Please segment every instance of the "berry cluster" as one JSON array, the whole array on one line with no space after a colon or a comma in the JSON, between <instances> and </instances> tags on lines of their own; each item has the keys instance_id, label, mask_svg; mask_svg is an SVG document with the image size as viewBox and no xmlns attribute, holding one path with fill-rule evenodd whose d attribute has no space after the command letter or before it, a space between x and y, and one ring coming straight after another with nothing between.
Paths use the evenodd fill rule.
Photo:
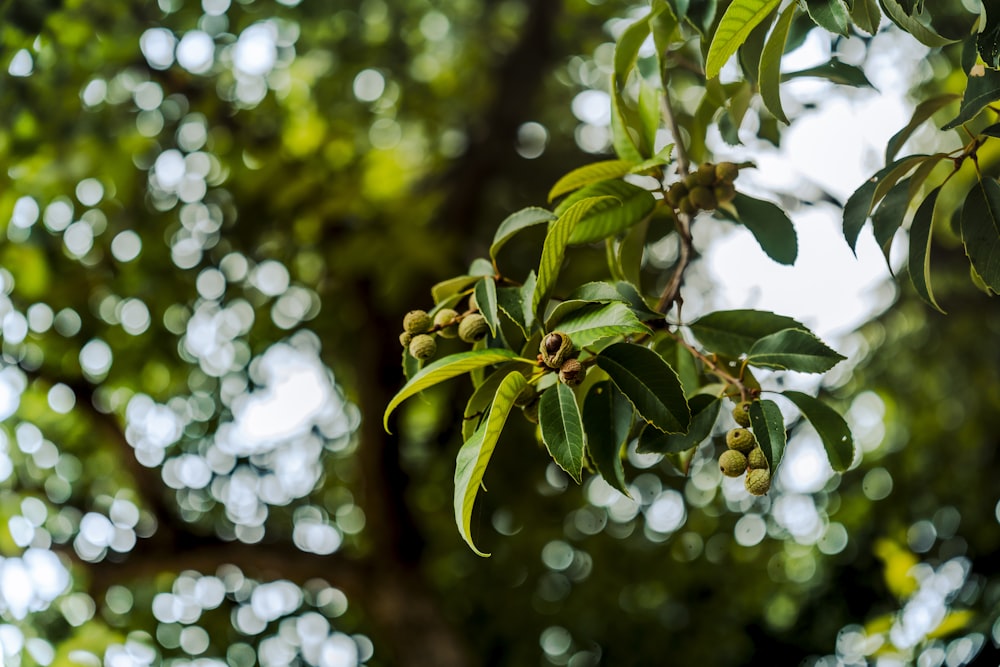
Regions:
<instances>
[{"instance_id":1,"label":"berry cluster","mask_svg":"<svg viewBox=\"0 0 1000 667\"><path fill-rule=\"evenodd\" d=\"M412 310L405 315L403 321L403 330L399 338L401 345L409 351L410 355L419 360L425 360L435 355L437 348L435 334L445 338L457 337L468 343L473 343L485 337L490 329L483 315L473 310L463 315L450 308L441 308L433 316L422 310Z\"/></svg>"},{"instance_id":2,"label":"berry cluster","mask_svg":"<svg viewBox=\"0 0 1000 667\"><path fill-rule=\"evenodd\" d=\"M739 166L728 161L716 164L705 163L689 174L681 181L674 183L666 193L666 202L683 214L692 215L701 210L714 210L721 204L727 203L733 199L736 191L733 184L739 172Z\"/></svg>"},{"instance_id":3,"label":"berry cluster","mask_svg":"<svg viewBox=\"0 0 1000 667\"><path fill-rule=\"evenodd\" d=\"M753 495L758 496L766 494L770 487L770 475L768 462L754 435L749 429L751 422L749 413L750 401L742 401L734 409L732 414L739 426L730 430L726 435L727 449L719 458L720 471L728 477L738 477L746 473L745 484L747 491Z\"/></svg>"}]
</instances>

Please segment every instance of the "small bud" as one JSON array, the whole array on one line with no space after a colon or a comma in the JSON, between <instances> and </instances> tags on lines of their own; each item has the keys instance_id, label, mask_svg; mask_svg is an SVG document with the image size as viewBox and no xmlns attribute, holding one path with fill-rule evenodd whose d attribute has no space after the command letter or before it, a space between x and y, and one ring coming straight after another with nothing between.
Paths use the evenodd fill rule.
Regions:
<instances>
[{"instance_id":1,"label":"small bud","mask_svg":"<svg viewBox=\"0 0 1000 667\"><path fill-rule=\"evenodd\" d=\"M700 186L691 190L689 197L692 205L702 210L714 210L717 206L717 200L710 187Z\"/></svg>"},{"instance_id":2,"label":"small bud","mask_svg":"<svg viewBox=\"0 0 1000 667\"><path fill-rule=\"evenodd\" d=\"M461 340L467 343L473 343L485 337L489 331L489 327L484 316L478 313L474 313L464 317L458 326L458 335Z\"/></svg>"},{"instance_id":3,"label":"small bud","mask_svg":"<svg viewBox=\"0 0 1000 667\"><path fill-rule=\"evenodd\" d=\"M413 334L418 334L423 333L430 329L433 323L427 312L422 310L414 310L409 312L404 316L403 325L404 331Z\"/></svg>"},{"instance_id":4,"label":"small bud","mask_svg":"<svg viewBox=\"0 0 1000 667\"><path fill-rule=\"evenodd\" d=\"M573 355L574 347L568 335L558 331L547 334L543 339L540 345L540 353L544 364L550 368L557 369L561 368L562 364Z\"/></svg>"},{"instance_id":5,"label":"small bud","mask_svg":"<svg viewBox=\"0 0 1000 667\"><path fill-rule=\"evenodd\" d=\"M747 457L749 468L753 470L764 469L768 469L768 462L764 453L760 447L756 447L752 449Z\"/></svg>"},{"instance_id":6,"label":"small bud","mask_svg":"<svg viewBox=\"0 0 1000 667\"><path fill-rule=\"evenodd\" d=\"M738 477L747 471L747 459L742 452L730 449L725 451L720 455L719 460L720 469L723 474L729 477Z\"/></svg>"},{"instance_id":7,"label":"small bud","mask_svg":"<svg viewBox=\"0 0 1000 667\"><path fill-rule=\"evenodd\" d=\"M757 444L754 435L748 430L744 428L734 428L729 431L726 436L727 446L733 450L739 451L745 454L750 452Z\"/></svg>"},{"instance_id":8,"label":"small bud","mask_svg":"<svg viewBox=\"0 0 1000 667\"><path fill-rule=\"evenodd\" d=\"M409 345L409 351L412 356L419 360L424 360L433 356L436 352L436 342L433 336L426 334L418 334L413 337Z\"/></svg>"},{"instance_id":9,"label":"small bud","mask_svg":"<svg viewBox=\"0 0 1000 667\"><path fill-rule=\"evenodd\" d=\"M715 165L715 174L717 182L721 182L732 183L737 178L739 171L739 167L735 164L731 162L722 162Z\"/></svg>"},{"instance_id":10,"label":"small bud","mask_svg":"<svg viewBox=\"0 0 1000 667\"><path fill-rule=\"evenodd\" d=\"M408 347L413 337L411 333L404 331L399 336L399 340L400 344L404 347Z\"/></svg>"},{"instance_id":11,"label":"small bud","mask_svg":"<svg viewBox=\"0 0 1000 667\"><path fill-rule=\"evenodd\" d=\"M760 496L766 494L770 487L770 473L765 469L755 469L748 472L745 481L745 486L748 492L756 496Z\"/></svg>"},{"instance_id":12,"label":"small bud","mask_svg":"<svg viewBox=\"0 0 1000 667\"><path fill-rule=\"evenodd\" d=\"M458 334L458 325L453 322L460 316L454 309L445 308L438 311L434 316L433 323L435 327L440 327L438 332L442 337L449 338L455 338Z\"/></svg>"},{"instance_id":13,"label":"small bud","mask_svg":"<svg viewBox=\"0 0 1000 667\"><path fill-rule=\"evenodd\" d=\"M586 370L577 359L567 359L561 366L559 372L559 380L568 386L573 387L579 385L584 379L586 374Z\"/></svg>"},{"instance_id":14,"label":"small bud","mask_svg":"<svg viewBox=\"0 0 1000 667\"><path fill-rule=\"evenodd\" d=\"M733 408L732 415L737 424L742 427L747 428L751 427L751 419L749 414L749 410L751 403L750 401L742 401Z\"/></svg>"}]
</instances>

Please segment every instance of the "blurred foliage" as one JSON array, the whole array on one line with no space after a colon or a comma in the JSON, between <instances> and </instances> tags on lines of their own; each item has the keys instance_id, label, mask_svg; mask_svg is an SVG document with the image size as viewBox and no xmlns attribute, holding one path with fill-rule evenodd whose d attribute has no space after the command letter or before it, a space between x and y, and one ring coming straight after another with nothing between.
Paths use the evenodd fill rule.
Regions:
<instances>
[{"instance_id":1,"label":"blurred foliage","mask_svg":"<svg viewBox=\"0 0 1000 667\"><path fill-rule=\"evenodd\" d=\"M468 385L445 384L401 410L399 436L384 435L378 416L400 384L398 327L404 311L427 305L430 286L486 254L496 223L516 209L540 203L561 174L611 150L607 127L573 115L581 93L605 91L622 20L647 11L618 1L414 0L358 2L11 0L2 4L0 115L0 284L0 451L0 647L8 665L436 665L742 665L778 659L787 664L960 664L996 658L1000 573L997 507L1000 319L994 303L971 284L960 238L945 218L934 224L935 295L948 314L933 312L902 281L898 302L849 339L852 367L825 391L847 416L864 456L843 477L822 469L813 488L782 478L769 496L753 500L716 470L717 437L693 453L687 477L659 458L629 452L630 501L593 476L578 488L555 468L525 423L505 434L491 465L472 525L492 559L478 559L456 535L451 510L452 479ZM741 87L708 109L697 72L677 73L682 126L726 128ZM933 50L919 96L964 92L960 48ZM504 248L503 263L521 274L538 261L529 234ZM700 28L716 26L726 3L676 1ZM569 280L604 262L603 250L584 249L564 271ZM934 19L941 34L960 38L969 11L963 7ZM760 139L781 141L774 115L754 104ZM640 280L650 292L663 285L663 267L649 261ZM788 448L822 455L808 429L799 429ZM703 58L698 41L672 53L681 69ZM978 155L984 171L995 169L995 150L988 141ZM691 148L696 161L710 156L711 146L696 133ZM935 116L943 123L958 113L958 100ZM966 165L955 180L971 187L974 169ZM913 13L921 3L884 2ZM809 32L796 21L789 43Z\"/></svg>"}]
</instances>

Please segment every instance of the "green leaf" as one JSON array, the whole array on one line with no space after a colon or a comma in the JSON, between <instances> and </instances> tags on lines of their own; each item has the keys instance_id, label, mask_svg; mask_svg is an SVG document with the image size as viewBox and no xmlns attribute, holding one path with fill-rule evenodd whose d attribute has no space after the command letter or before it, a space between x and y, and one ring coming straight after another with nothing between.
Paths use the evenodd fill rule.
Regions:
<instances>
[{"instance_id":1,"label":"green leaf","mask_svg":"<svg viewBox=\"0 0 1000 667\"><path fill-rule=\"evenodd\" d=\"M490 250L490 257L495 260L498 253L508 240L524 229L556 219L555 215L546 209L535 207L528 207L510 215L498 226Z\"/></svg>"},{"instance_id":2,"label":"green leaf","mask_svg":"<svg viewBox=\"0 0 1000 667\"><path fill-rule=\"evenodd\" d=\"M477 387L468 400L463 413L462 433L463 441L468 440L477 429L487 414L500 384L509 373L520 370L530 372L531 368L520 362L511 361L502 364L486 377L484 381Z\"/></svg>"},{"instance_id":3,"label":"green leaf","mask_svg":"<svg viewBox=\"0 0 1000 667\"><path fill-rule=\"evenodd\" d=\"M844 472L849 468L853 460L855 451L852 435L846 422L837 412L821 401L807 394L795 391L787 391L782 394L797 406L804 416L814 427L821 439L832 467L836 472Z\"/></svg>"},{"instance_id":4,"label":"green leaf","mask_svg":"<svg viewBox=\"0 0 1000 667\"><path fill-rule=\"evenodd\" d=\"M503 312L520 330L524 337L528 337L528 326L525 321L525 308L521 288L513 287L501 287L496 290L497 294L498 310Z\"/></svg>"},{"instance_id":5,"label":"green leaf","mask_svg":"<svg viewBox=\"0 0 1000 667\"><path fill-rule=\"evenodd\" d=\"M696 394L690 398L689 403L692 414L692 418L690 428L686 434L676 434L664 433L654 428L646 427L640 436L636 450L641 453L657 453L661 454L678 453L699 445L710 436L719 414L722 399L706 394Z\"/></svg>"},{"instance_id":6,"label":"green leaf","mask_svg":"<svg viewBox=\"0 0 1000 667\"><path fill-rule=\"evenodd\" d=\"M634 163L640 163L644 158L629 131L624 109L624 101L619 91L614 75L611 76L611 118L612 144L616 154L622 160Z\"/></svg>"},{"instance_id":7,"label":"green leaf","mask_svg":"<svg viewBox=\"0 0 1000 667\"><path fill-rule=\"evenodd\" d=\"M780 4L780 0L734 0L729 6L721 19L710 44L706 64L706 78L714 78L718 75L722 67L744 42L755 26L765 19L770 12Z\"/></svg>"},{"instance_id":8,"label":"green leaf","mask_svg":"<svg viewBox=\"0 0 1000 667\"><path fill-rule=\"evenodd\" d=\"M774 19L775 13L770 13L768 18L757 25L751 32L738 50L738 60L747 83L751 88L759 82L760 73L758 68L767 37Z\"/></svg>"},{"instance_id":9,"label":"green leaf","mask_svg":"<svg viewBox=\"0 0 1000 667\"><path fill-rule=\"evenodd\" d=\"M432 298L436 304L443 302L456 294L465 290L473 286L482 277L465 275L467 276L458 276L438 283L432 286L431 291Z\"/></svg>"},{"instance_id":10,"label":"green leaf","mask_svg":"<svg viewBox=\"0 0 1000 667\"><path fill-rule=\"evenodd\" d=\"M943 46L953 42L954 40L943 37L937 33L915 15L911 15L895 0L879 0L880 4L886 15L891 21L925 45L933 48Z\"/></svg>"},{"instance_id":11,"label":"green leaf","mask_svg":"<svg viewBox=\"0 0 1000 667\"><path fill-rule=\"evenodd\" d=\"M436 384L476 369L507 361L520 359L513 351L499 348L475 350L449 355L426 366L413 376L390 401L384 413L383 420L384 427L388 433L388 419L393 410L406 399ZM526 363L533 364L532 360L521 360Z\"/></svg>"},{"instance_id":12,"label":"green leaf","mask_svg":"<svg viewBox=\"0 0 1000 667\"><path fill-rule=\"evenodd\" d=\"M660 125L660 98L663 92L649 84L644 78L639 78L640 87L638 101L638 113L643 147L652 156L656 141L656 135Z\"/></svg>"},{"instance_id":13,"label":"green leaf","mask_svg":"<svg viewBox=\"0 0 1000 667\"><path fill-rule=\"evenodd\" d=\"M752 232L764 252L776 262L787 265L794 264L797 254L797 236L791 221L780 207L770 202L753 198L738 192L732 202L734 210L718 209L724 216L743 225Z\"/></svg>"},{"instance_id":14,"label":"green leaf","mask_svg":"<svg viewBox=\"0 0 1000 667\"><path fill-rule=\"evenodd\" d=\"M875 35L878 30L881 18L881 12L879 8L877 0L854 0L854 4L851 10L851 18L855 26L871 35Z\"/></svg>"},{"instance_id":15,"label":"green leaf","mask_svg":"<svg viewBox=\"0 0 1000 667\"><path fill-rule=\"evenodd\" d=\"M789 124L782 107L780 97L780 84L781 76L780 67L790 26L797 10L797 3L792 3L782 11L771 34L768 38L761 53L759 67L759 86L762 99L768 111L783 123Z\"/></svg>"},{"instance_id":16,"label":"green leaf","mask_svg":"<svg viewBox=\"0 0 1000 667\"><path fill-rule=\"evenodd\" d=\"M850 196L844 207L843 220L843 232L850 249L856 254L856 241L873 208L896 182L929 156L918 155L906 157L887 165L866 181Z\"/></svg>"},{"instance_id":17,"label":"green leaf","mask_svg":"<svg viewBox=\"0 0 1000 667\"><path fill-rule=\"evenodd\" d=\"M995 180L988 178L977 182L966 198L961 217L961 231L967 254L975 270L986 284L995 292L1000 292L1000 184Z\"/></svg>"},{"instance_id":18,"label":"green leaf","mask_svg":"<svg viewBox=\"0 0 1000 667\"><path fill-rule=\"evenodd\" d=\"M454 502L455 519L460 533L469 546L476 554L484 557L490 555L481 551L475 546L471 533L471 519L473 507L488 464L517 395L528 385L525 379L519 372L512 372L504 377L497 390L486 420L461 447L456 458Z\"/></svg>"},{"instance_id":19,"label":"green leaf","mask_svg":"<svg viewBox=\"0 0 1000 667\"><path fill-rule=\"evenodd\" d=\"M830 348L810 332L799 329L791 328L774 333L759 339L751 348L747 357L747 363L758 367L762 366L788 370L815 373L822 373L829 370L840 361L846 358Z\"/></svg>"},{"instance_id":20,"label":"green leaf","mask_svg":"<svg viewBox=\"0 0 1000 667\"><path fill-rule=\"evenodd\" d=\"M556 464L565 471L579 484L582 480L582 469L585 441L582 421L573 390L561 382L557 382L554 386L543 392L539 400L539 421L543 441Z\"/></svg>"},{"instance_id":21,"label":"green leaf","mask_svg":"<svg viewBox=\"0 0 1000 667\"><path fill-rule=\"evenodd\" d=\"M980 135L992 137L996 138L1000 138L1000 123L996 123L986 127L980 133Z\"/></svg>"},{"instance_id":22,"label":"green leaf","mask_svg":"<svg viewBox=\"0 0 1000 667\"><path fill-rule=\"evenodd\" d=\"M646 174L656 168L661 167L670 163L672 159L672 155L674 144L668 144L662 148L652 157L640 163L633 166L629 173L636 174Z\"/></svg>"},{"instance_id":23,"label":"green leaf","mask_svg":"<svg viewBox=\"0 0 1000 667\"><path fill-rule=\"evenodd\" d=\"M917 105L908 124L893 136L887 144L885 158L886 163L890 163L904 144L918 127L939 110L960 97L956 94L942 94L923 101Z\"/></svg>"},{"instance_id":24,"label":"green leaf","mask_svg":"<svg viewBox=\"0 0 1000 667\"><path fill-rule=\"evenodd\" d=\"M492 276L495 274L495 269L491 261L484 258L476 258L470 265L468 272L469 275L481 277Z\"/></svg>"},{"instance_id":25,"label":"green leaf","mask_svg":"<svg viewBox=\"0 0 1000 667\"><path fill-rule=\"evenodd\" d=\"M627 440L632 423L634 411L630 403L610 381L603 381L592 386L584 401L583 418L587 444L590 455L598 471L607 482L626 496L630 495L625 482L621 451Z\"/></svg>"},{"instance_id":26,"label":"green leaf","mask_svg":"<svg viewBox=\"0 0 1000 667\"><path fill-rule=\"evenodd\" d=\"M929 304L943 313L942 309L937 303L932 291L930 265L930 250L935 206L942 187L938 185L919 206L911 224L909 239L909 249L908 270L911 281L918 295Z\"/></svg>"},{"instance_id":27,"label":"green leaf","mask_svg":"<svg viewBox=\"0 0 1000 667\"><path fill-rule=\"evenodd\" d=\"M875 88L860 68L843 62L835 57L829 61L821 65L784 74L782 77L782 81L798 78L810 77L823 78L837 84L858 87Z\"/></svg>"},{"instance_id":28,"label":"green leaf","mask_svg":"<svg viewBox=\"0 0 1000 667\"><path fill-rule=\"evenodd\" d=\"M645 321L656 319L661 319L663 315L654 311L649 308L635 286L627 282L621 281L614 283L596 281L583 284L571 293L569 299L596 302L622 301L628 305L640 320Z\"/></svg>"},{"instance_id":29,"label":"green leaf","mask_svg":"<svg viewBox=\"0 0 1000 667\"><path fill-rule=\"evenodd\" d=\"M1000 68L1000 10L994 2L986 11L986 20L982 30L977 36L977 51L987 66L995 69Z\"/></svg>"},{"instance_id":30,"label":"green leaf","mask_svg":"<svg viewBox=\"0 0 1000 667\"><path fill-rule=\"evenodd\" d=\"M492 276L483 279L478 282L474 292L477 304L480 312L483 316L493 337L497 336L498 318L498 303L496 283Z\"/></svg>"},{"instance_id":31,"label":"green leaf","mask_svg":"<svg viewBox=\"0 0 1000 667\"><path fill-rule=\"evenodd\" d=\"M657 4L651 9L650 13L635 21L624 30L618 39L614 53L614 74L619 84L624 85L631 70L635 65L639 50L650 33L650 21L667 8L661 4Z\"/></svg>"},{"instance_id":32,"label":"green leaf","mask_svg":"<svg viewBox=\"0 0 1000 667\"><path fill-rule=\"evenodd\" d=\"M535 307L534 302L537 285L537 277L535 271L531 270L520 289L520 293L522 312L522 318L525 326L526 338L535 324Z\"/></svg>"},{"instance_id":33,"label":"green leaf","mask_svg":"<svg viewBox=\"0 0 1000 667\"><path fill-rule=\"evenodd\" d=\"M562 216L574 205L588 198L603 197L602 201L594 203L582 216L569 238L568 244L582 244L602 240L625 230L642 220L654 210L657 201L649 191L621 180L607 180L587 186L566 197L555 210L556 215Z\"/></svg>"},{"instance_id":34,"label":"green leaf","mask_svg":"<svg viewBox=\"0 0 1000 667\"><path fill-rule=\"evenodd\" d=\"M706 315L689 324L690 330L706 349L730 357L737 358L748 352L759 339L786 329L808 330L802 324L791 318L766 311L739 309L741 310L717 311Z\"/></svg>"},{"instance_id":35,"label":"green leaf","mask_svg":"<svg viewBox=\"0 0 1000 667\"><path fill-rule=\"evenodd\" d=\"M592 196L580 199L565 208L557 209L559 218L550 226L544 242L536 282L531 300L531 312L540 317L555 284L563 262L566 247L575 227L589 210L600 202L613 201L611 197Z\"/></svg>"},{"instance_id":36,"label":"green leaf","mask_svg":"<svg viewBox=\"0 0 1000 667\"><path fill-rule=\"evenodd\" d=\"M806 0L806 7L809 15L817 25L832 33L848 37L849 11L843 0Z\"/></svg>"},{"instance_id":37,"label":"green leaf","mask_svg":"<svg viewBox=\"0 0 1000 667\"><path fill-rule=\"evenodd\" d=\"M568 335L578 350L599 340L613 336L646 333L651 333L650 329L639 321L627 305L621 302L613 302L608 304L587 306L575 311L572 315L558 323L557 328Z\"/></svg>"},{"instance_id":38,"label":"green leaf","mask_svg":"<svg viewBox=\"0 0 1000 667\"><path fill-rule=\"evenodd\" d=\"M786 432L781 411L777 404L769 400L761 400L751 402L749 413L754 434L768 462L771 475L773 480L783 456L786 443Z\"/></svg>"},{"instance_id":39,"label":"green leaf","mask_svg":"<svg viewBox=\"0 0 1000 667\"><path fill-rule=\"evenodd\" d=\"M970 71L966 88L958 116L941 128L944 130L951 129L971 120L990 103L1000 98L1000 71L980 66L975 67Z\"/></svg>"},{"instance_id":40,"label":"green leaf","mask_svg":"<svg viewBox=\"0 0 1000 667\"><path fill-rule=\"evenodd\" d=\"M688 431L691 417L684 390L676 373L657 353L643 346L627 343L616 343L603 349L596 357L597 366L605 371L615 384L629 400L641 416L659 430L670 433L679 433Z\"/></svg>"},{"instance_id":41,"label":"green leaf","mask_svg":"<svg viewBox=\"0 0 1000 667\"><path fill-rule=\"evenodd\" d=\"M896 231L902 226L910 201L910 184L904 179L892 187L880 204L878 208L872 216L875 239L882 251L888 266L890 247Z\"/></svg>"},{"instance_id":42,"label":"green leaf","mask_svg":"<svg viewBox=\"0 0 1000 667\"><path fill-rule=\"evenodd\" d=\"M577 168L561 177L553 186L548 195L548 201L552 201L559 196L573 191L585 186L602 181L619 178L630 173L635 164L624 160L608 160L590 164ZM550 220L555 217L550 214Z\"/></svg>"},{"instance_id":43,"label":"green leaf","mask_svg":"<svg viewBox=\"0 0 1000 667\"><path fill-rule=\"evenodd\" d=\"M671 337L665 337L655 343L654 349L677 374L689 397L699 389L699 369L694 356L689 349L678 340ZM680 331L676 335L680 336Z\"/></svg>"}]
</instances>

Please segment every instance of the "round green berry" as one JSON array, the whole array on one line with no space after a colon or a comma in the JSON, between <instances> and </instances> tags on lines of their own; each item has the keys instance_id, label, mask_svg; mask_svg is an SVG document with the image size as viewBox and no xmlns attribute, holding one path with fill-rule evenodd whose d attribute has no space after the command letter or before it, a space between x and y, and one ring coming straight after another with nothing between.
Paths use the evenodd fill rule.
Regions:
<instances>
[{"instance_id":1,"label":"round green berry","mask_svg":"<svg viewBox=\"0 0 1000 667\"><path fill-rule=\"evenodd\" d=\"M739 167L735 164L731 162L722 162L715 165L715 177L718 182L726 182L731 184L736 178L739 172Z\"/></svg>"},{"instance_id":2,"label":"round green berry","mask_svg":"<svg viewBox=\"0 0 1000 667\"><path fill-rule=\"evenodd\" d=\"M676 208L680 202L688 193L688 187L682 182L674 182L668 190L665 196L667 203L672 207Z\"/></svg>"},{"instance_id":3,"label":"round green berry","mask_svg":"<svg viewBox=\"0 0 1000 667\"><path fill-rule=\"evenodd\" d=\"M688 215L693 215L697 213L698 209L691 200L689 196L684 196L679 202L677 208L682 213Z\"/></svg>"},{"instance_id":4,"label":"round green berry","mask_svg":"<svg viewBox=\"0 0 1000 667\"><path fill-rule=\"evenodd\" d=\"M742 401L733 408L732 415L738 425L745 428L749 428L751 425L751 419L749 414L749 410L751 403L750 401Z\"/></svg>"},{"instance_id":5,"label":"round green berry","mask_svg":"<svg viewBox=\"0 0 1000 667\"><path fill-rule=\"evenodd\" d=\"M404 348L409 346L414 334L405 331L399 335L399 342Z\"/></svg>"},{"instance_id":6,"label":"round green berry","mask_svg":"<svg viewBox=\"0 0 1000 667\"><path fill-rule=\"evenodd\" d=\"M727 182L714 186L712 191L716 199L719 204L728 203L734 199L736 192L735 187L731 184Z\"/></svg>"},{"instance_id":7,"label":"round green berry","mask_svg":"<svg viewBox=\"0 0 1000 667\"><path fill-rule=\"evenodd\" d=\"M703 186L710 187L716 182L716 165L709 163L704 163L698 167L697 171L693 175L697 184Z\"/></svg>"},{"instance_id":8,"label":"round green berry","mask_svg":"<svg viewBox=\"0 0 1000 667\"><path fill-rule=\"evenodd\" d=\"M489 331L489 327L484 316L478 313L474 313L464 317L458 326L458 335L461 340L467 343L473 343L485 337Z\"/></svg>"},{"instance_id":9,"label":"round green berry","mask_svg":"<svg viewBox=\"0 0 1000 667\"><path fill-rule=\"evenodd\" d=\"M458 334L458 325L453 322L459 317L458 312L450 308L443 308L436 313L433 319L434 326L439 328L438 334L446 338L455 338Z\"/></svg>"},{"instance_id":10,"label":"round green berry","mask_svg":"<svg viewBox=\"0 0 1000 667\"><path fill-rule=\"evenodd\" d=\"M436 352L436 342L433 336L426 334L420 334L413 336L408 348L411 356L419 360L424 360L433 356Z\"/></svg>"},{"instance_id":11,"label":"round green berry","mask_svg":"<svg viewBox=\"0 0 1000 667\"><path fill-rule=\"evenodd\" d=\"M756 469L748 471L745 481L745 486L748 492L756 496L760 496L766 494L770 487L770 475L767 469Z\"/></svg>"},{"instance_id":12,"label":"round green berry","mask_svg":"<svg viewBox=\"0 0 1000 667\"><path fill-rule=\"evenodd\" d=\"M749 453L757 444L755 437L750 431L741 427L732 429L728 432L726 438L727 446L733 450L739 451L745 454Z\"/></svg>"},{"instance_id":13,"label":"round green berry","mask_svg":"<svg viewBox=\"0 0 1000 667\"><path fill-rule=\"evenodd\" d=\"M432 327L433 321L426 311L420 310L413 310L404 315L403 326L404 331L413 334L419 334L424 333Z\"/></svg>"},{"instance_id":14,"label":"round green berry","mask_svg":"<svg viewBox=\"0 0 1000 667\"><path fill-rule=\"evenodd\" d=\"M723 474L729 477L737 477L743 474L747 469L747 459L744 454L736 450L728 449L721 454L719 458L720 469Z\"/></svg>"},{"instance_id":15,"label":"round green berry","mask_svg":"<svg viewBox=\"0 0 1000 667\"><path fill-rule=\"evenodd\" d=\"M764 453L760 447L756 447L750 451L747 457L749 468L752 470L766 470L768 467L768 462Z\"/></svg>"},{"instance_id":16,"label":"round green berry","mask_svg":"<svg viewBox=\"0 0 1000 667\"><path fill-rule=\"evenodd\" d=\"M713 210L717 207L718 201L710 188L705 186L699 186L691 190L688 196L692 205L702 210Z\"/></svg>"}]
</instances>

